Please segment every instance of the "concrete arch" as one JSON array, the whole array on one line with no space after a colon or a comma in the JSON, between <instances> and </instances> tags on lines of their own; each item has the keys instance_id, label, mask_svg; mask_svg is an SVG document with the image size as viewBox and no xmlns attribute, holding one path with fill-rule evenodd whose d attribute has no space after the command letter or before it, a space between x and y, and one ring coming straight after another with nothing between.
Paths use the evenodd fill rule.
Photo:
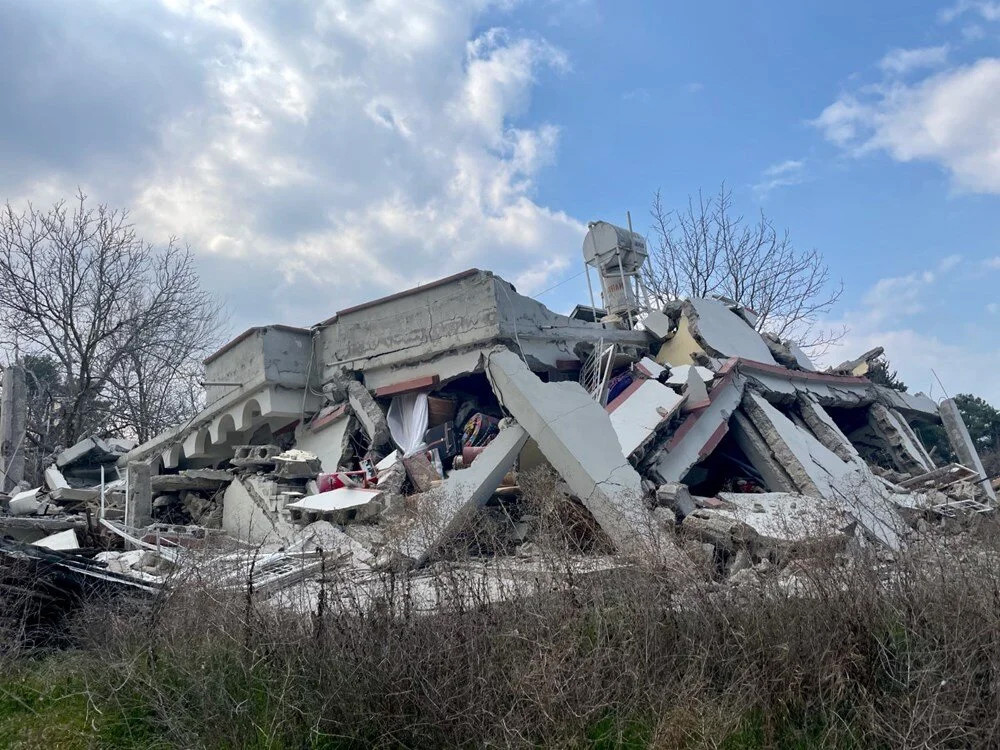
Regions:
<instances>
[{"instance_id":1,"label":"concrete arch","mask_svg":"<svg viewBox=\"0 0 1000 750\"><path fill-rule=\"evenodd\" d=\"M185 440L183 446L184 457L191 458L201 457L206 456L210 438L210 432L208 428L203 427L191 432Z\"/></svg>"},{"instance_id":2,"label":"concrete arch","mask_svg":"<svg viewBox=\"0 0 1000 750\"><path fill-rule=\"evenodd\" d=\"M179 466L183 453L181 444L177 443L162 451L161 456L164 468L173 469Z\"/></svg>"},{"instance_id":3,"label":"concrete arch","mask_svg":"<svg viewBox=\"0 0 1000 750\"><path fill-rule=\"evenodd\" d=\"M233 416L229 413L225 413L213 421L209 430L210 438L212 445L219 445L225 442L228 436L232 433L236 431L236 424Z\"/></svg>"},{"instance_id":4,"label":"concrete arch","mask_svg":"<svg viewBox=\"0 0 1000 750\"><path fill-rule=\"evenodd\" d=\"M256 398L251 398L239 407L238 418L236 421L237 429L242 432L249 430L253 427L254 420L262 416L263 412L261 405Z\"/></svg>"}]
</instances>

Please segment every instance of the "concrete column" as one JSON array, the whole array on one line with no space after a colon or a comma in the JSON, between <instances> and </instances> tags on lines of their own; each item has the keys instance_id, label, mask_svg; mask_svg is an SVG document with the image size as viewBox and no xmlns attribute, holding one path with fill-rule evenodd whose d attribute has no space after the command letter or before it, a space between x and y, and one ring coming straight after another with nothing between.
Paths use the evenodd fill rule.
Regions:
<instances>
[{"instance_id":1,"label":"concrete column","mask_svg":"<svg viewBox=\"0 0 1000 750\"><path fill-rule=\"evenodd\" d=\"M128 511L125 521L126 525L131 528L141 528L147 526L151 522L152 500L151 475L151 466L145 462L133 462L128 464Z\"/></svg>"},{"instance_id":2,"label":"concrete column","mask_svg":"<svg viewBox=\"0 0 1000 750\"><path fill-rule=\"evenodd\" d=\"M27 401L25 371L20 365L11 365L4 370L2 381L2 395L0 395L0 478L0 491L8 492L24 479L25 433L26 427Z\"/></svg>"},{"instance_id":3,"label":"concrete column","mask_svg":"<svg viewBox=\"0 0 1000 750\"><path fill-rule=\"evenodd\" d=\"M977 451L954 399L947 399L939 404L939 413L951 446L961 464L976 471L984 479L978 484L991 500L996 501L997 496L987 476Z\"/></svg>"}]
</instances>

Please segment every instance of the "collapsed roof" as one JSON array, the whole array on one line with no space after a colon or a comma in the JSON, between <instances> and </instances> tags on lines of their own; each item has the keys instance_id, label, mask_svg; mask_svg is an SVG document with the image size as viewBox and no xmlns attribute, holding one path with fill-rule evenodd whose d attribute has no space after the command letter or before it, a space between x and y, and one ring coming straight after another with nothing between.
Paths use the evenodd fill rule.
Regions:
<instances>
[{"instance_id":1,"label":"collapsed roof","mask_svg":"<svg viewBox=\"0 0 1000 750\"><path fill-rule=\"evenodd\" d=\"M602 541L622 555L655 560L683 572L691 567L677 540L685 534L714 545L724 563L753 538L758 557L808 546L803 518L815 522L819 538L901 549L912 535L913 515L992 512L996 498L954 404L879 386L863 376L879 349L823 373L795 343L755 331L755 312L722 298L687 299L649 310L628 293L560 316L489 271L471 270L341 311L309 329L278 325L251 328L205 360L207 405L197 416L126 452L95 440L71 447L46 474L47 485L11 499L26 534L42 535L58 527L27 526L23 517L46 516L54 505L69 513L96 501L97 485L80 480L115 465L128 480L100 486L101 526L133 547L161 551L163 540L180 547L222 535L245 544L282 548L319 523L352 565L418 567L436 558L487 507L502 507L510 524L499 554L523 553L531 547L531 514L518 506L519 478L536 469L557 475L559 491L591 521ZM942 425L957 461L928 452L917 432L928 425ZM607 282L637 283L635 266L626 270L599 254ZM777 517L784 512L798 521L782 526ZM59 473L74 468L71 482ZM612 237L630 242L622 229Z\"/></svg>"}]
</instances>

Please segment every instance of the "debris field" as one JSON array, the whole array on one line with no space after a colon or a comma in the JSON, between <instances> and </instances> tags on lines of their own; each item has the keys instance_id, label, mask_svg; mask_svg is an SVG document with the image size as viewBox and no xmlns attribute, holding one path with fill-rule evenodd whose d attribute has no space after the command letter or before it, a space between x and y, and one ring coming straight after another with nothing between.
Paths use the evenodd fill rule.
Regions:
<instances>
[{"instance_id":1,"label":"debris field","mask_svg":"<svg viewBox=\"0 0 1000 750\"><path fill-rule=\"evenodd\" d=\"M361 589L381 570L395 570L418 584L434 566L462 548L464 565L490 571L500 599L506 582L544 577L547 562L538 535L539 515L522 502L521 478L547 471L561 500L589 522L573 562L586 572L643 561L672 569L679 578L696 576L695 560L707 558L719 580L755 565L778 565L822 551L877 547L890 556L938 525L995 511L996 497L955 404L879 386L865 377L881 348L821 372L795 343L755 330L756 312L721 298L683 299L651 310L638 278L646 251L639 234L597 221L584 240L584 259L599 275L602 305L580 305L568 316L555 313L491 272L474 269L341 311L309 329L275 325L249 329L206 359L206 406L198 415L143 444L93 435L55 454L40 486L25 486L15 447L24 428L23 372L7 367L0 410L1 588L23 585L14 571L31 569L39 598L105 587L141 598L183 583L182 571L196 569L220 585L244 585L251 574L255 592L289 606L313 606L318 579L332 568ZM959 463L948 463L925 448L917 432L924 425L942 425ZM493 539L486 550L468 541L482 519L491 518ZM431 611L443 604L429 583L422 603Z\"/></svg>"}]
</instances>

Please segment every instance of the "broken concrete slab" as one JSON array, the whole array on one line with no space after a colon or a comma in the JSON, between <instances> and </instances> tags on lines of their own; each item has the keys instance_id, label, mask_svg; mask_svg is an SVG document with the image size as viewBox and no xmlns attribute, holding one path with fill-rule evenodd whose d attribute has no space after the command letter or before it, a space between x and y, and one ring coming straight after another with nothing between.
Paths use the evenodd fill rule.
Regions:
<instances>
[{"instance_id":1,"label":"broken concrete slab","mask_svg":"<svg viewBox=\"0 0 1000 750\"><path fill-rule=\"evenodd\" d=\"M950 443L960 463L976 471L982 479L976 486L992 501L997 501L996 493L988 479L981 460L956 403L954 399L949 398L941 402L939 409L940 416Z\"/></svg>"},{"instance_id":2,"label":"broken concrete slab","mask_svg":"<svg viewBox=\"0 0 1000 750\"><path fill-rule=\"evenodd\" d=\"M684 386L684 394L686 400L682 407L685 412L695 411L706 407L710 405L710 401L704 379L697 371L697 367L689 367L687 371L687 380Z\"/></svg>"},{"instance_id":3,"label":"broken concrete slab","mask_svg":"<svg viewBox=\"0 0 1000 750\"><path fill-rule=\"evenodd\" d=\"M92 436L83 439L60 453L56 458L56 467L64 469L81 464L104 464L116 462L125 452L117 449L98 436Z\"/></svg>"},{"instance_id":4,"label":"broken concrete slab","mask_svg":"<svg viewBox=\"0 0 1000 750\"><path fill-rule=\"evenodd\" d=\"M380 490L373 489L341 487L314 495L308 495L295 502L287 504L285 508L323 513L359 508L379 499L382 494Z\"/></svg>"},{"instance_id":5,"label":"broken concrete slab","mask_svg":"<svg viewBox=\"0 0 1000 750\"><path fill-rule=\"evenodd\" d=\"M100 496L100 489L86 489L66 487L62 487L49 492L48 498L61 504L74 503L81 503L98 500Z\"/></svg>"},{"instance_id":6,"label":"broken concrete slab","mask_svg":"<svg viewBox=\"0 0 1000 750\"><path fill-rule=\"evenodd\" d=\"M745 383L735 370L731 370L713 389L710 395L710 405L689 415L672 436L661 453L652 459L647 472L650 478L659 484L681 481L692 467L711 453L727 433L731 415L739 408Z\"/></svg>"},{"instance_id":7,"label":"broken concrete slab","mask_svg":"<svg viewBox=\"0 0 1000 750\"><path fill-rule=\"evenodd\" d=\"M70 486L63 475L55 465L47 467L43 474L43 480L46 486L50 490L55 490L69 487Z\"/></svg>"},{"instance_id":8,"label":"broken concrete slab","mask_svg":"<svg viewBox=\"0 0 1000 750\"><path fill-rule=\"evenodd\" d=\"M801 416L813 435L826 447L844 461L853 461L859 457L857 450L826 410L812 395L799 392L797 396L797 402Z\"/></svg>"},{"instance_id":9,"label":"broken concrete slab","mask_svg":"<svg viewBox=\"0 0 1000 750\"><path fill-rule=\"evenodd\" d=\"M223 497L222 528L234 538L254 544L285 543L294 533L296 528L287 522L281 512L284 506L278 495L273 492L275 484L261 481L251 475L241 479L236 479L229 484Z\"/></svg>"},{"instance_id":10,"label":"broken concrete slab","mask_svg":"<svg viewBox=\"0 0 1000 750\"><path fill-rule=\"evenodd\" d=\"M420 499L421 511L420 518L412 522L395 551L417 565L425 563L431 552L460 527L474 511L486 503L514 465L518 455L528 439L528 433L520 425L514 424L503 429L468 468L451 472L447 480Z\"/></svg>"},{"instance_id":11,"label":"broken concrete slab","mask_svg":"<svg viewBox=\"0 0 1000 750\"><path fill-rule=\"evenodd\" d=\"M693 365L680 365L671 367L669 376L666 380L664 384L678 386L686 386L691 379L692 373L697 375L706 384L712 382L716 375L713 371L705 367Z\"/></svg>"},{"instance_id":12,"label":"broken concrete slab","mask_svg":"<svg viewBox=\"0 0 1000 750\"><path fill-rule=\"evenodd\" d=\"M652 440L656 434L681 408L688 399L655 380L636 380L610 403L605 408L610 416L612 425L619 440L620 448L624 455L630 456ZM703 390L705 385L699 380Z\"/></svg>"},{"instance_id":13,"label":"broken concrete slab","mask_svg":"<svg viewBox=\"0 0 1000 750\"><path fill-rule=\"evenodd\" d=\"M729 507L715 511L749 525L758 535L757 543L765 548L756 550L763 556L771 552L784 556L806 556L843 549L854 532L856 521L841 503L793 493L736 493L723 492L718 495Z\"/></svg>"},{"instance_id":14,"label":"broken concrete slab","mask_svg":"<svg viewBox=\"0 0 1000 750\"><path fill-rule=\"evenodd\" d=\"M656 361L672 365L692 364L697 354L724 359L738 357L772 365L776 364L768 347L759 334L742 318L717 299L696 298L681 302L681 315L677 331L673 337L662 345Z\"/></svg>"},{"instance_id":15,"label":"broken concrete slab","mask_svg":"<svg viewBox=\"0 0 1000 750\"><path fill-rule=\"evenodd\" d=\"M491 353L487 365L487 374L502 407L507 410L535 441L543 454L587 508L618 550L627 555L648 556L663 548L655 521L644 502L640 476L630 465L623 454L609 416L579 384L568 382L542 383L517 355L507 349Z\"/></svg>"},{"instance_id":16,"label":"broken concrete slab","mask_svg":"<svg viewBox=\"0 0 1000 750\"><path fill-rule=\"evenodd\" d=\"M156 475L151 478L152 491L156 494L178 492L185 490L195 490L214 491L219 489L233 480L234 476L228 471L213 469L194 469L181 471L177 474L162 474Z\"/></svg>"},{"instance_id":17,"label":"broken concrete slab","mask_svg":"<svg viewBox=\"0 0 1000 750\"><path fill-rule=\"evenodd\" d=\"M662 312L655 310L649 310L645 315L642 321L642 325L655 341L664 341L670 338L673 332L674 325L672 320Z\"/></svg>"},{"instance_id":18,"label":"broken concrete slab","mask_svg":"<svg viewBox=\"0 0 1000 750\"><path fill-rule=\"evenodd\" d=\"M687 535L729 552L735 552L736 550L752 548L757 538L757 532L748 525L733 517L716 510L696 509L685 517L681 524L681 530Z\"/></svg>"},{"instance_id":19,"label":"broken concrete slab","mask_svg":"<svg viewBox=\"0 0 1000 750\"><path fill-rule=\"evenodd\" d=\"M902 546L901 532L903 527L902 520L889 501L888 492L862 459L846 462L820 443L811 433L797 426L758 393L746 392L741 408L760 433L774 457L788 474L799 493L823 497L828 500L837 500L844 504L870 536L894 550Z\"/></svg>"},{"instance_id":20,"label":"broken concrete slab","mask_svg":"<svg viewBox=\"0 0 1000 750\"><path fill-rule=\"evenodd\" d=\"M38 498L40 487L16 493L12 496L8 503L8 510L12 515L19 516L32 515L40 508L41 504Z\"/></svg>"},{"instance_id":21,"label":"broken concrete slab","mask_svg":"<svg viewBox=\"0 0 1000 750\"><path fill-rule=\"evenodd\" d=\"M749 460L753 467L760 475L768 489L777 492L797 492L797 486L779 458L772 451L769 445L751 419L741 412L735 412L731 420L731 431L739 447Z\"/></svg>"},{"instance_id":22,"label":"broken concrete slab","mask_svg":"<svg viewBox=\"0 0 1000 750\"><path fill-rule=\"evenodd\" d=\"M390 442L391 434L385 413L362 383L352 380L348 385L348 401L354 414L361 424L370 441L370 448L376 449Z\"/></svg>"},{"instance_id":23,"label":"broken concrete slab","mask_svg":"<svg viewBox=\"0 0 1000 750\"><path fill-rule=\"evenodd\" d=\"M354 564L369 565L374 561L374 556L366 547L337 527L327 521L319 520L304 527L296 535L292 543L296 548L300 547L304 552L321 551L325 555L331 554L335 556L348 556Z\"/></svg>"},{"instance_id":24,"label":"broken concrete slab","mask_svg":"<svg viewBox=\"0 0 1000 750\"><path fill-rule=\"evenodd\" d=\"M898 471L908 474L920 474L933 470L935 465L905 420L896 412L887 408L878 402L870 407L868 414L870 427L883 442L886 451Z\"/></svg>"},{"instance_id":25,"label":"broken concrete slab","mask_svg":"<svg viewBox=\"0 0 1000 750\"><path fill-rule=\"evenodd\" d=\"M76 532L72 529L68 529L47 536L33 543L36 546L54 550L64 551L78 549L80 547Z\"/></svg>"},{"instance_id":26,"label":"broken concrete slab","mask_svg":"<svg viewBox=\"0 0 1000 750\"><path fill-rule=\"evenodd\" d=\"M831 367L827 372L856 376L864 376L869 372L873 364L884 352L884 348L880 346L867 351L857 358L843 362L835 367Z\"/></svg>"}]
</instances>

